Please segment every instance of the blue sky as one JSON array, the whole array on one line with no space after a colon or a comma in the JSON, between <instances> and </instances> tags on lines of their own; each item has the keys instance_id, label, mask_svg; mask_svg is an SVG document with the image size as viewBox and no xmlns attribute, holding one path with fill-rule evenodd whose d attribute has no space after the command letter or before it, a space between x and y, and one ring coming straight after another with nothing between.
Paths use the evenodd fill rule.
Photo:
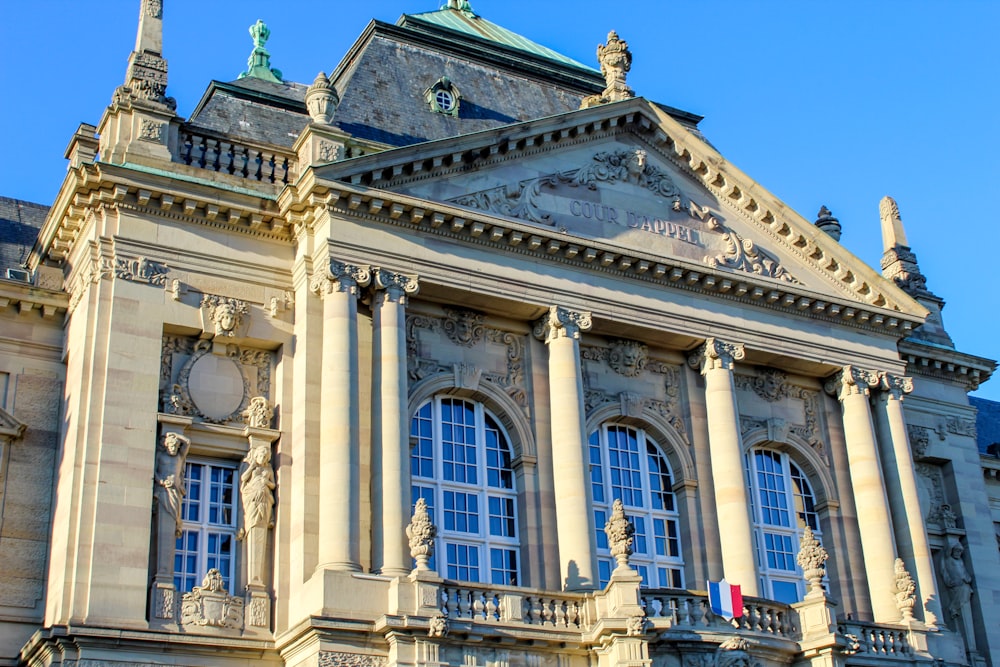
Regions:
<instances>
[{"instance_id":1,"label":"blue sky","mask_svg":"<svg viewBox=\"0 0 1000 667\"><path fill-rule=\"evenodd\" d=\"M945 323L959 350L994 359L1000 356L1000 295L995 204L1000 176L1000 37L1000 2L985 0L900 0L819 2L706 0L559 1L473 0L479 14L584 63L596 65L595 48L613 28L629 43L635 60L628 81L639 95L705 116L701 129L726 158L811 221L822 204L828 206L843 224L843 245L876 268L882 252L877 203L887 193L897 199L908 236L931 289L946 300ZM97 123L115 87L121 83L134 40L139 0L35 0L31 3L5 0L0 29L0 127L4 127L4 157L0 162L0 195L51 204L65 171L64 149L79 122ZM436 0L344 1L165 0L165 54L171 67L168 93L178 99L178 113L190 114L210 79L231 80L243 69L252 46L247 27L260 17L270 26L272 62L290 80L310 83L318 70L331 71L371 18L393 22L402 14L436 10ZM1000 401L1000 373L975 394Z\"/></svg>"}]
</instances>

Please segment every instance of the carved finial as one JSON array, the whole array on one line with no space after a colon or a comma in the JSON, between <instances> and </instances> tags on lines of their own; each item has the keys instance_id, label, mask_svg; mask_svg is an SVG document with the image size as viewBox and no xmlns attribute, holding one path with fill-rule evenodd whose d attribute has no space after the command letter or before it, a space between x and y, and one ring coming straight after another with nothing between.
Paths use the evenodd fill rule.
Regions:
<instances>
[{"instance_id":1,"label":"carved finial","mask_svg":"<svg viewBox=\"0 0 1000 667\"><path fill-rule=\"evenodd\" d=\"M263 396L257 396L250 399L248 407L241 413L244 423L251 428L270 428L274 412L267 398Z\"/></svg>"},{"instance_id":2,"label":"carved finial","mask_svg":"<svg viewBox=\"0 0 1000 667\"><path fill-rule=\"evenodd\" d=\"M880 201L880 213L884 252L881 260L882 276L894 282L911 296L929 296L926 286L926 278L921 274L916 256L909 247L897 204L892 198L887 196Z\"/></svg>"},{"instance_id":3,"label":"carved finial","mask_svg":"<svg viewBox=\"0 0 1000 667\"><path fill-rule=\"evenodd\" d=\"M320 124L331 124L339 102L339 97L331 80L321 71L307 90L305 98L307 109L313 122Z\"/></svg>"},{"instance_id":4,"label":"carved finial","mask_svg":"<svg viewBox=\"0 0 1000 667\"><path fill-rule=\"evenodd\" d=\"M239 78L251 77L274 83L282 83L282 76L280 70L270 67L270 54L264 46L270 36L270 31L264 22L259 19L249 28L254 44L254 48L248 59L248 70L239 74Z\"/></svg>"},{"instance_id":5,"label":"carved finial","mask_svg":"<svg viewBox=\"0 0 1000 667\"><path fill-rule=\"evenodd\" d=\"M825 563L828 558L828 554L815 537L811 528L806 526L800 542L800 549L797 557L797 561L803 571L803 575L808 584L807 597L823 596L822 580L825 574Z\"/></svg>"},{"instance_id":6,"label":"carved finial","mask_svg":"<svg viewBox=\"0 0 1000 667\"><path fill-rule=\"evenodd\" d=\"M816 227L836 240L839 241L841 237L841 226L838 219L832 215L831 211L826 206L822 206L817 215L817 220L813 223Z\"/></svg>"},{"instance_id":7,"label":"carved finial","mask_svg":"<svg viewBox=\"0 0 1000 667\"><path fill-rule=\"evenodd\" d=\"M476 16L476 15L468 0L448 0L447 4L447 8L453 10L462 12L471 18Z\"/></svg>"},{"instance_id":8,"label":"carved finial","mask_svg":"<svg viewBox=\"0 0 1000 667\"><path fill-rule=\"evenodd\" d=\"M895 588L895 595L897 607L901 613L903 622L908 622L913 620L913 609L915 602L916 585L912 577L906 569L904 562L901 558L896 558L894 566Z\"/></svg>"},{"instance_id":9,"label":"carved finial","mask_svg":"<svg viewBox=\"0 0 1000 667\"><path fill-rule=\"evenodd\" d=\"M615 30L608 32L607 43L597 46L597 55L601 68L601 72L606 81L606 87L602 94L588 97L583 100L580 108L585 108L629 99L635 96L634 91L626 84L626 76L631 67L632 57L626 41L620 39Z\"/></svg>"},{"instance_id":10,"label":"carved finial","mask_svg":"<svg viewBox=\"0 0 1000 667\"><path fill-rule=\"evenodd\" d=\"M429 570L428 564L434 550L434 540L437 533L437 529L432 522L428 512L425 499L418 498L411 521L406 528L406 532L409 542L411 556L416 562L416 570L421 571Z\"/></svg>"},{"instance_id":11,"label":"carved finial","mask_svg":"<svg viewBox=\"0 0 1000 667\"><path fill-rule=\"evenodd\" d=\"M172 111L176 110L176 101L165 96L167 85L167 61L162 57L163 47L163 0L141 0L139 22L135 47L129 58L125 84L116 89L113 99L114 104L126 104L136 101L149 102Z\"/></svg>"},{"instance_id":12,"label":"carved finial","mask_svg":"<svg viewBox=\"0 0 1000 667\"><path fill-rule=\"evenodd\" d=\"M618 565L616 569L621 570L629 569L629 556L633 553L632 546L634 538L635 528L631 521L625 516L623 504L619 498L614 500L611 517L607 520L604 529L607 536L612 556L616 558Z\"/></svg>"}]
</instances>

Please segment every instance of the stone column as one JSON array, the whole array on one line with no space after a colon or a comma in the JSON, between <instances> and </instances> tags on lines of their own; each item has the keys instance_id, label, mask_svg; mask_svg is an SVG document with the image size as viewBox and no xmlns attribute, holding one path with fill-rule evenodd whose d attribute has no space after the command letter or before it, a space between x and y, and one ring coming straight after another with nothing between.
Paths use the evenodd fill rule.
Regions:
<instances>
[{"instance_id":1,"label":"stone column","mask_svg":"<svg viewBox=\"0 0 1000 667\"><path fill-rule=\"evenodd\" d=\"M321 437L320 472L320 513L317 569L360 570L360 528L359 391L357 314L358 288L367 285L371 279L370 268L331 261L327 271L318 272L311 281L311 289L323 299L323 332L320 429Z\"/></svg>"},{"instance_id":2,"label":"stone column","mask_svg":"<svg viewBox=\"0 0 1000 667\"><path fill-rule=\"evenodd\" d=\"M740 585L744 595L759 596L751 520L749 512L750 505L744 468L744 457L733 373L735 361L745 358L744 345L727 343L710 338L689 357L688 362L704 376L706 415L709 427L710 457L722 551L724 575L729 582Z\"/></svg>"},{"instance_id":3,"label":"stone column","mask_svg":"<svg viewBox=\"0 0 1000 667\"><path fill-rule=\"evenodd\" d=\"M869 390L879 384L877 374L851 366L846 366L826 382L826 392L836 395L842 406L845 439L854 496L859 510L858 521L865 567L875 622L897 622L901 615L895 603L894 576L895 551L892 526L869 402Z\"/></svg>"},{"instance_id":4,"label":"stone column","mask_svg":"<svg viewBox=\"0 0 1000 667\"><path fill-rule=\"evenodd\" d=\"M556 468L553 483L557 524L557 534L562 586L568 590L594 589L598 583L595 555L596 539L589 489L589 461L584 421L584 400L579 348L580 332L591 329L590 313L572 311L552 305L548 314L539 320L534 327L534 335L548 345L549 395L551 410L551 437L552 455Z\"/></svg>"},{"instance_id":5,"label":"stone column","mask_svg":"<svg viewBox=\"0 0 1000 667\"><path fill-rule=\"evenodd\" d=\"M903 396L913 390L912 378L880 373L880 391L878 398L878 420L890 507L896 523L895 538L901 556L916 575L918 600L923 601L924 621L929 627L938 627L941 617L940 599L917 489L917 478L908 439L902 404Z\"/></svg>"},{"instance_id":6,"label":"stone column","mask_svg":"<svg viewBox=\"0 0 1000 667\"><path fill-rule=\"evenodd\" d=\"M388 576L406 576L412 570L407 541L404 532L410 516L409 431L405 313L406 299L418 291L417 276L398 274L376 268L373 273L375 288L373 303L373 368L372 461L372 570Z\"/></svg>"}]
</instances>

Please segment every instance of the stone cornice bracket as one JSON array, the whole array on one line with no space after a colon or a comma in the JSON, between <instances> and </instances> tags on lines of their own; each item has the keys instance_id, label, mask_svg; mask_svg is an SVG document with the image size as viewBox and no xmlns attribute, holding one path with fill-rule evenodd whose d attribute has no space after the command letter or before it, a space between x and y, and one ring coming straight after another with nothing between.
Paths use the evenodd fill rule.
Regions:
<instances>
[{"instance_id":1,"label":"stone cornice bracket","mask_svg":"<svg viewBox=\"0 0 1000 667\"><path fill-rule=\"evenodd\" d=\"M418 276L394 273L376 266L373 270L373 287L382 292L387 300L405 305L408 297L416 294L419 290L419 283Z\"/></svg>"},{"instance_id":2,"label":"stone cornice bracket","mask_svg":"<svg viewBox=\"0 0 1000 667\"><path fill-rule=\"evenodd\" d=\"M734 369L735 362L743 360L746 355L744 344L727 343L714 338L709 338L688 357L688 365L703 375L710 370L722 369L730 371Z\"/></svg>"},{"instance_id":3,"label":"stone cornice bracket","mask_svg":"<svg viewBox=\"0 0 1000 667\"><path fill-rule=\"evenodd\" d=\"M590 330L592 326L592 318L591 313L582 311L574 311L558 306L550 306L549 312L536 322L533 328L533 335L540 340L548 343L555 339L564 337L579 340L581 332Z\"/></svg>"},{"instance_id":4,"label":"stone cornice bracket","mask_svg":"<svg viewBox=\"0 0 1000 667\"><path fill-rule=\"evenodd\" d=\"M908 394L912 392L914 387L912 378L904 376L900 376L886 372L878 372L879 388L896 400L901 400L904 394Z\"/></svg>"},{"instance_id":5,"label":"stone cornice bracket","mask_svg":"<svg viewBox=\"0 0 1000 667\"><path fill-rule=\"evenodd\" d=\"M870 395L870 389L880 386L880 379L877 373L859 368L848 364L827 380L824 385L825 391L831 395L836 396L839 400L843 400L848 396L856 394Z\"/></svg>"},{"instance_id":6,"label":"stone cornice bracket","mask_svg":"<svg viewBox=\"0 0 1000 667\"><path fill-rule=\"evenodd\" d=\"M357 265L342 263L331 259L327 271L314 274L310 282L310 290L321 297L337 292L345 292L357 296L359 288L368 286L372 279L372 271L369 265Z\"/></svg>"}]
</instances>

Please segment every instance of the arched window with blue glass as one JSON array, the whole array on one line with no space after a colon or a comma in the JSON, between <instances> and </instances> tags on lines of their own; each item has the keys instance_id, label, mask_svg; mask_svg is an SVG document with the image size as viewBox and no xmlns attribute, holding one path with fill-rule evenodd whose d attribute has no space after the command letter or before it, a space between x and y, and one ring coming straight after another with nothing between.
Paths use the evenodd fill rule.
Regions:
<instances>
[{"instance_id":1,"label":"arched window with blue glass","mask_svg":"<svg viewBox=\"0 0 1000 667\"><path fill-rule=\"evenodd\" d=\"M597 541L597 551L600 586L606 585L615 566L604 530L614 500L621 499L627 516L635 527L631 565L641 574L644 587L667 588L684 588L684 567L679 513L674 492L674 474L666 457L653 437L644 429L617 423L603 423L589 438L591 488Z\"/></svg>"},{"instance_id":2,"label":"arched window with blue glass","mask_svg":"<svg viewBox=\"0 0 1000 667\"><path fill-rule=\"evenodd\" d=\"M486 409L483 403L449 396L436 396L419 406L411 420L410 447L412 503L422 496L438 530L435 554L430 566L447 579L518 586L521 572L517 495L510 439L498 419Z\"/></svg>"},{"instance_id":3,"label":"arched window with blue glass","mask_svg":"<svg viewBox=\"0 0 1000 667\"><path fill-rule=\"evenodd\" d=\"M769 449L757 448L746 453L746 469L754 523L754 537L761 593L764 597L786 603L799 602L804 594L804 580L796 559L802 533L807 525L811 528L818 539L822 541L819 519L816 508L816 498L809 480L788 454Z\"/></svg>"}]
</instances>

